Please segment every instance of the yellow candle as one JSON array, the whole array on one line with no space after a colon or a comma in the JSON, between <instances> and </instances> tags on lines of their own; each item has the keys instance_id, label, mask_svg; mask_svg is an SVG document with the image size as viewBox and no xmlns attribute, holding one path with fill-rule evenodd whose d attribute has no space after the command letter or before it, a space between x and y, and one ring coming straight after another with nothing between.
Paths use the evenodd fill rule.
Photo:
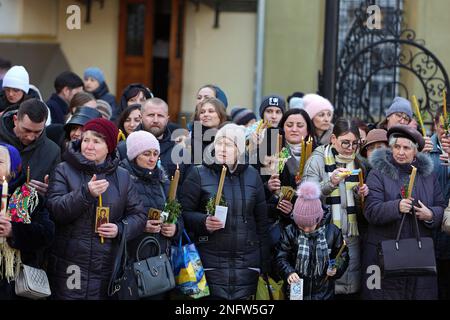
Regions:
<instances>
[{"instance_id":1,"label":"yellow candle","mask_svg":"<svg viewBox=\"0 0 450 320\"><path fill-rule=\"evenodd\" d=\"M102 196L100 193L99 198L99 207L102 207ZM104 242L104 237L101 236L101 244L105 243Z\"/></svg>"},{"instance_id":2,"label":"yellow candle","mask_svg":"<svg viewBox=\"0 0 450 320\"><path fill-rule=\"evenodd\" d=\"M363 187L364 183L364 179L362 170L360 168L359 174L358 172L359 182L359 186L360 188ZM363 208L364 206L364 196L361 196L361 202Z\"/></svg>"},{"instance_id":3,"label":"yellow candle","mask_svg":"<svg viewBox=\"0 0 450 320\"><path fill-rule=\"evenodd\" d=\"M302 135L301 147L301 151L299 167L298 177L299 179L300 180L303 174L303 173L305 162L306 149L305 144L304 138Z\"/></svg>"},{"instance_id":4,"label":"yellow candle","mask_svg":"<svg viewBox=\"0 0 450 320\"><path fill-rule=\"evenodd\" d=\"M215 201L215 204L216 206L220 204L220 199L221 199L224 182L227 170L226 166L223 166L222 169L221 175L220 177L218 189Z\"/></svg>"},{"instance_id":5,"label":"yellow candle","mask_svg":"<svg viewBox=\"0 0 450 320\"><path fill-rule=\"evenodd\" d=\"M279 133L278 135L277 144L276 150L278 154L280 154L282 145L282 137Z\"/></svg>"},{"instance_id":6,"label":"yellow candle","mask_svg":"<svg viewBox=\"0 0 450 320\"><path fill-rule=\"evenodd\" d=\"M306 162L311 155L312 153L312 139L313 138L309 137L307 142L306 145L306 153L305 160Z\"/></svg>"},{"instance_id":7,"label":"yellow candle","mask_svg":"<svg viewBox=\"0 0 450 320\"><path fill-rule=\"evenodd\" d=\"M29 184L30 180L30 166L27 166L27 170L26 183Z\"/></svg>"},{"instance_id":8,"label":"yellow candle","mask_svg":"<svg viewBox=\"0 0 450 320\"><path fill-rule=\"evenodd\" d=\"M174 178L171 181L169 195L169 200L175 200L176 196L177 189L179 181L180 175L179 165L177 163L177 168L175 172Z\"/></svg>"},{"instance_id":9,"label":"yellow candle","mask_svg":"<svg viewBox=\"0 0 450 320\"><path fill-rule=\"evenodd\" d=\"M411 197L414 184L417 170L417 168L413 166L411 167L413 168L410 176L410 179L408 187L408 197Z\"/></svg>"},{"instance_id":10,"label":"yellow candle","mask_svg":"<svg viewBox=\"0 0 450 320\"><path fill-rule=\"evenodd\" d=\"M418 119L419 125L420 125L422 130L422 134L425 138L426 134L426 131L423 122L419 107L417 99L415 95L412 96L413 102L413 104L416 115Z\"/></svg>"},{"instance_id":11,"label":"yellow candle","mask_svg":"<svg viewBox=\"0 0 450 320\"><path fill-rule=\"evenodd\" d=\"M444 90L443 93L443 106L444 122L448 121L447 120L447 115L446 100L446 90Z\"/></svg>"},{"instance_id":12,"label":"yellow candle","mask_svg":"<svg viewBox=\"0 0 450 320\"><path fill-rule=\"evenodd\" d=\"M182 116L181 119L181 124L183 129L187 129L187 123L186 116Z\"/></svg>"}]
</instances>

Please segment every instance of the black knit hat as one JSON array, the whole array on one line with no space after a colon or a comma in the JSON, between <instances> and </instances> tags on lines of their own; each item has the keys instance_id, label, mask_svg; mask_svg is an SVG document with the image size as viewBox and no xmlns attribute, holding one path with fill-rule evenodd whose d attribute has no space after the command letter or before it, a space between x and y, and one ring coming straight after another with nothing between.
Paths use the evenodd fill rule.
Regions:
<instances>
[{"instance_id":1,"label":"black knit hat","mask_svg":"<svg viewBox=\"0 0 450 320\"><path fill-rule=\"evenodd\" d=\"M260 115L263 119L263 115L266 108L271 107L277 107L281 109L282 113L286 112L285 111L285 101L281 96L277 95L271 95L264 97L259 109Z\"/></svg>"},{"instance_id":2,"label":"black knit hat","mask_svg":"<svg viewBox=\"0 0 450 320\"><path fill-rule=\"evenodd\" d=\"M239 125L245 125L254 118L256 121L256 115L250 110L245 108L234 108L231 112L232 121L236 124Z\"/></svg>"}]
</instances>

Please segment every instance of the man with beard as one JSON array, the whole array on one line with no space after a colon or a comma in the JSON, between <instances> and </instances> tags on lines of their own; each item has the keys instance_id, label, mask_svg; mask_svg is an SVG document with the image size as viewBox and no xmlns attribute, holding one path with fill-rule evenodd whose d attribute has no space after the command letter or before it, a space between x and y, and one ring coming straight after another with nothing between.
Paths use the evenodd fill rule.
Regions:
<instances>
[{"instance_id":1,"label":"man with beard","mask_svg":"<svg viewBox=\"0 0 450 320\"><path fill-rule=\"evenodd\" d=\"M168 106L166 102L159 98L152 98L147 100L141 107L142 123L136 130L144 130L153 134L158 140L160 144L160 163L169 177L170 178L174 175L178 163L180 170L180 181L183 181L184 174L187 168L187 163L182 163L184 151L183 149L181 154L179 149L173 150L177 145L175 141L172 138L172 133L168 126L169 119ZM127 151L125 141L122 141L118 146L121 159L126 158Z\"/></svg>"}]
</instances>

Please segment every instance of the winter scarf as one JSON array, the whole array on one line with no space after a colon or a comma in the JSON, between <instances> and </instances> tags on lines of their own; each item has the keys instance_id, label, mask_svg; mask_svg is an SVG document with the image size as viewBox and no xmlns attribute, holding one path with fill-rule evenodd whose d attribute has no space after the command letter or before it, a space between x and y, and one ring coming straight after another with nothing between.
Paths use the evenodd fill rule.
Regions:
<instances>
[{"instance_id":1,"label":"winter scarf","mask_svg":"<svg viewBox=\"0 0 450 320\"><path fill-rule=\"evenodd\" d=\"M296 260L296 265L295 269L298 273L300 277L308 277L306 278L320 277L323 273L324 269L328 266L329 259L328 250L328 246L326 238L326 225L324 225L310 233L305 233L301 229L298 238L298 250ZM314 266L310 267L311 262L316 264ZM311 252L311 248L315 248L315 252ZM315 253L315 261L311 258ZM316 243L313 245L314 240Z\"/></svg>"},{"instance_id":2,"label":"winter scarf","mask_svg":"<svg viewBox=\"0 0 450 320\"><path fill-rule=\"evenodd\" d=\"M338 228L342 229L343 235L350 237L359 235L357 223L355 201L353 192L353 188L358 185L359 180L357 175L352 175L347 177L344 181L341 181L339 185L326 199L326 204L331 205L332 221ZM331 179L332 172L337 168L336 160L340 167L344 167L350 170L355 170L354 161L354 157L346 158L334 154L331 144L325 148L325 170Z\"/></svg>"}]
</instances>

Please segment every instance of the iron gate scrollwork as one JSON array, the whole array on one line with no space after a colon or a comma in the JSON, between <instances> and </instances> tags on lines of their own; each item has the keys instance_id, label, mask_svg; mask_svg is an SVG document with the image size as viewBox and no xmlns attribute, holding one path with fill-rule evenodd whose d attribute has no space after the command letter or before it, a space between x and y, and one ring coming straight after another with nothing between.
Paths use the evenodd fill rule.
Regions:
<instances>
[{"instance_id":1,"label":"iron gate scrollwork","mask_svg":"<svg viewBox=\"0 0 450 320\"><path fill-rule=\"evenodd\" d=\"M375 123L384 118L384 109L387 109L395 96L401 96L411 100L411 95L416 95L420 104L421 112L425 114L426 123L430 123L433 115L442 105L443 100L442 93L445 88L449 88L449 80L445 68L435 55L425 47L424 41L416 39L414 30L404 28L402 17L402 11L398 6L383 13L384 24L383 28L370 30L366 25L367 17L366 9L371 1L364 1L354 12L355 18L339 54L336 87L336 116L357 117L367 122Z\"/></svg>"}]
</instances>

